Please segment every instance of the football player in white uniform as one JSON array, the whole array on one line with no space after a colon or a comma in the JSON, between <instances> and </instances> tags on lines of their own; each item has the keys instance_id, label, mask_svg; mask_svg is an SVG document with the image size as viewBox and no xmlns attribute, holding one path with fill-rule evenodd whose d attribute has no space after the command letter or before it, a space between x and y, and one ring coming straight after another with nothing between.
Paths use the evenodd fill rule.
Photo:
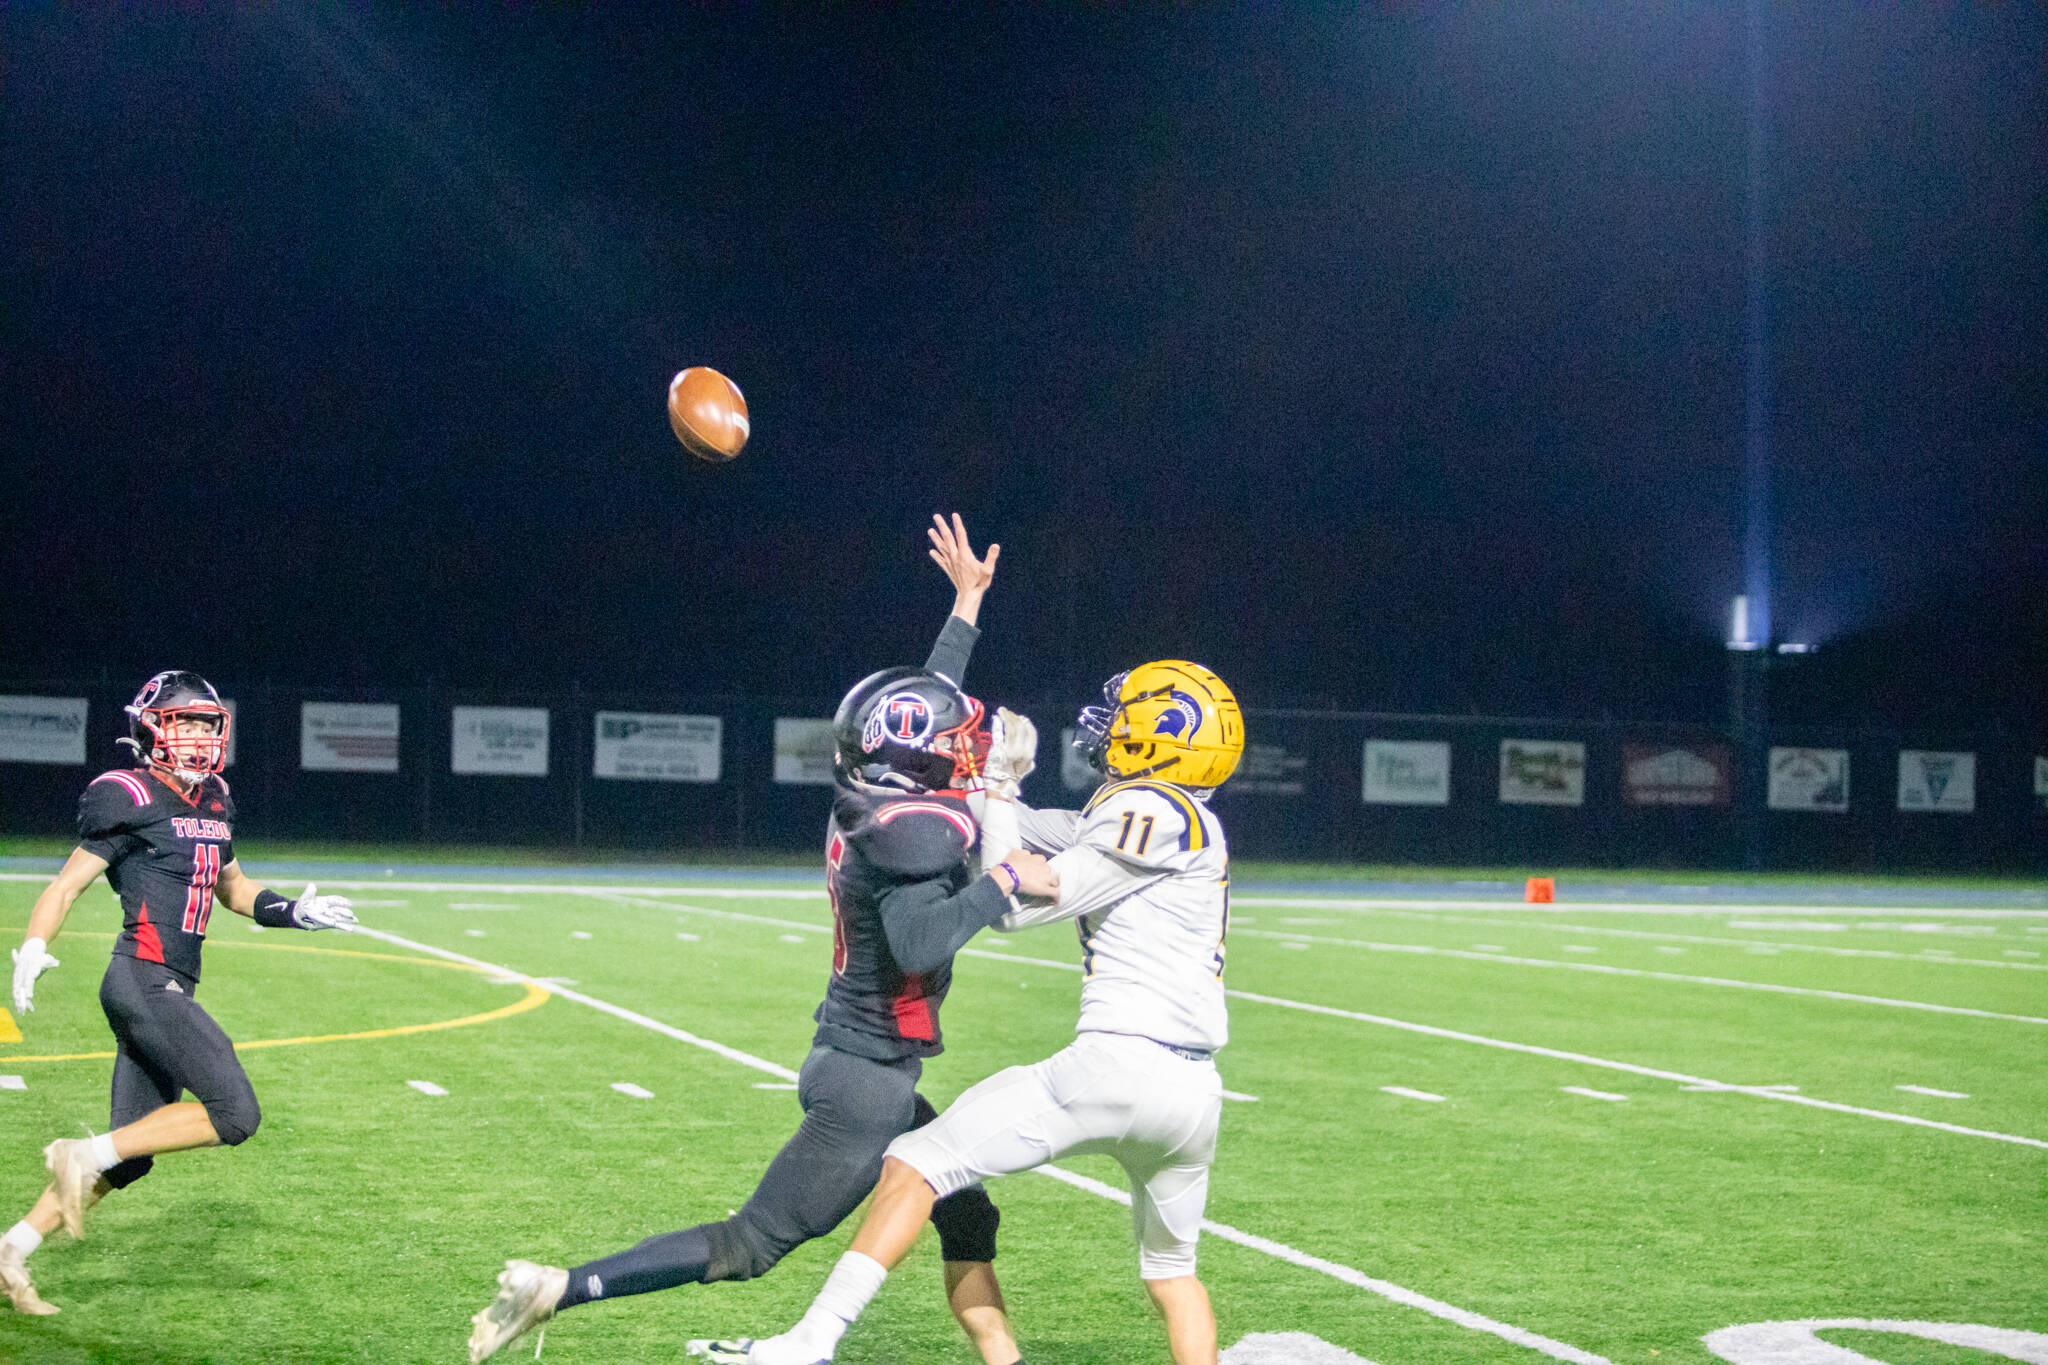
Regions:
<instances>
[{"instance_id":1,"label":"football player in white uniform","mask_svg":"<svg viewBox=\"0 0 2048 1365\"><path fill-rule=\"evenodd\" d=\"M1110 680L1102 704L1081 713L1082 746L1108 779L1082 811L1032 811L1015 800L1017 781L1032 769L1037 737L1028 720L1002 712L986 771L981 856L989 867L1018 845L1049 855L1055 885L1024 884L1016 908L995 926L1010 930L1072 918L1083 946L1084 976L1077 1041L1037 1065L1009 1068L970 1088L934 1122L892 1142L870 1212L809 1311L788 1334L759 1341L691 1343L693 1352L717 1361L763 1365L814 1365L831 1360L840 1338L913 1243L935 1200L981 1179L1023 1171L1073 1152L1112 1154L1131 1177L1140 1274L1164 1321L1176 1365L1213 1365L1217 1358L1215 1317L1194 1266L1220 1112L1221 1086L1212 1058L1228 1039L1223 977L1228 877L1225 833L1204 799L1233 773L1243 749L1243 726L1237 701L1219 677L1199 665L1173 660L1150 663Z\"/></svg>"}]
</instances>

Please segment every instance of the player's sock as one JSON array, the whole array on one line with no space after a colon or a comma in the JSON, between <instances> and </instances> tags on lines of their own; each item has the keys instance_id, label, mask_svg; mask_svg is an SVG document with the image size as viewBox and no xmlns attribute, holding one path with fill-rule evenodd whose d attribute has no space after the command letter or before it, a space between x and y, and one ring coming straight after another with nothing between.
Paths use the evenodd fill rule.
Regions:
<instances>
[{"instance_id":1,"label":"player's sock","mask_svg":"<svg viewBox=\"0 0 2048 1365\"><path fill-rule=\"evenodd\" d=\"M14 1248L23 1261L40 1246L44 1236L25 1220L16 1223L0 1239L0 1247Z\"/></svg>"},{"instance_id":2,"label":"player's sock","mask_svg":"<svg viewBox=\"0 0 2048 1365\"><path fill-rule=\"evenodd\" d=\"M90 1155L96 1170L103 1172L119 1164L122 1159L116 1153L111 1133L102 1133L90 1138Z\"/></svg>"},{"instance_id":3,"label":"player's sock","mask_svg":"<svg viewBox=\"0 0 2048 1365\"><path fill-rule=\"evenodd\" d=\"M858 1317L886 1280L888 1270L872 1258L854 1250L842 1255L810 1308L792 1333L828 1352L834 1349L846 1330Z\"/></svg>"},{"instance_id":4,"label":"player's sock","mask_svg":"<svg viewBox=\"0 0 2048 1365\"><path fill-rule=\"evenodd\" d=\"M558 1311L601 1299L640 1294L706 1280L714 1256L709 1224L685 1230L650 1237L621 1253L571 1268L566 1287L557 1305Z\"/></svg>"}]
</instances>

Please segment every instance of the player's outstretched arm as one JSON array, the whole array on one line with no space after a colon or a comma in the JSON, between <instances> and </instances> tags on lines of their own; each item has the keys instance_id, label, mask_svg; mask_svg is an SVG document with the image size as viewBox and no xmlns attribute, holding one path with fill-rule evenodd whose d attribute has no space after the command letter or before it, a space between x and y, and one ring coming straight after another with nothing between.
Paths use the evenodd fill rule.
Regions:
<instances>
[{"instance_id":1,"label":"player's outstretched arm","mask_svg":"<svg viewBox=\"0 0 2048 1365\"><path fill-rule=\"evenodd\" d=\"M1004 918L1020 885L1029 893L1036 887L1053 893L1058 887L1043 857L1018 849L1006 863L977 878L959 892L949 894L943 881L933 879L900 886L885 894L880 905L884 931L892 955L906 973L931 972L951 960L954 954L982 929Z\"/></svg>"},{"instance_id":2,"label":"player's outstretched arm","mask_svg":"<svg viewBox=\"0 0 2048 1365\"><path fill-rule=\"evenodd\" d=\"M311 883L297 900L289 900L259 883L241 870L238 858L223 868L216 886L216 898L232 912L251 918L262 926L314 930L354 927L358 922L348 899L337 896L321 896Z\"/></svg>"},{"instance_id":3,"label":"player's outstretched arm","mask_svg":"<svg viewBox=\"0 0 2048 1365\"><path fill-rule=\"evenodd\" d=\"M35 902L22 946L11 953L13 963L12 998L16 1013L26 1014L33 1011L33 986L39 974L59 965L59 960L48 954L47 946L58 934L75 900L108 866L107 861L83 848L75 848L55 878L47 885Z\"/></svg>"}]
</instances>

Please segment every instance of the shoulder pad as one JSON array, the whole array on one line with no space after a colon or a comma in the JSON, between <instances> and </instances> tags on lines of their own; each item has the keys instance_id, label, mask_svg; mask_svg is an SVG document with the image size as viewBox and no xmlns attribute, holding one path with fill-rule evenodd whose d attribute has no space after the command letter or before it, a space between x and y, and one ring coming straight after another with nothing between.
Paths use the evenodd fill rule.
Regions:
<instances>
[{"instance_id":1,"label":"shoulder pad","mask_svg":"<svg viewBox=\"0 0 2048 1365\"><path fill-rule=\"evenodd\" d=\"M1165 781L1140 779L1106 785L1092 797L1084 813L1081 841L1126 861L1155 863L1175 852L1198 851L1206 847L1210 836L1197 802L1185 790Z\"/></svg>"},{"instance_id":2,"label":"shoulder pad","mask_svg":"<svg viewBox=\"0 0 2048 1365\"><path fill-rule=\"evenodd\" d=\"M79 833L82 838L97 838L135 825L146 819L144 813L154 800L155 793L147 781L132 770L109 770L88 784L81 796L79 806Z\"/></svg>"},{"instance_id":3,"label":"shoulder pad","mask_svg":"<svg viewBox=\"0 0 2048 1365\"><path fill-rule=\"evenodd\" d=\"M864 820L848 832L848 839L868 861L884 871L913 876L931 876L956 866L977 841L978 829L963 801L938 796L908 796L875 802Z\"/></svg>"}]
</instances>

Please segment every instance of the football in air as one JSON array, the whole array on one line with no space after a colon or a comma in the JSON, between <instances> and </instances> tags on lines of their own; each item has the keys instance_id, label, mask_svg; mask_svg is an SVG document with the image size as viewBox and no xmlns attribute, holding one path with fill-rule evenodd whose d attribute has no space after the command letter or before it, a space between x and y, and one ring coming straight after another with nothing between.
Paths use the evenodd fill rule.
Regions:
<instances>
[{"instance_id":1,"label":"football in air","mask_svg":"<svg viewBox=\"0 0 2048 1365\"><path fill-rule=\"evenodd\" d=\"M668 394L668 414L674 433L690 454L705 462L718 463L730 460L739 454L751 434L748 409L741 391L731 380L715 369L700 366L683 369L672 378Z\"/></svg>"}]
</instances>

